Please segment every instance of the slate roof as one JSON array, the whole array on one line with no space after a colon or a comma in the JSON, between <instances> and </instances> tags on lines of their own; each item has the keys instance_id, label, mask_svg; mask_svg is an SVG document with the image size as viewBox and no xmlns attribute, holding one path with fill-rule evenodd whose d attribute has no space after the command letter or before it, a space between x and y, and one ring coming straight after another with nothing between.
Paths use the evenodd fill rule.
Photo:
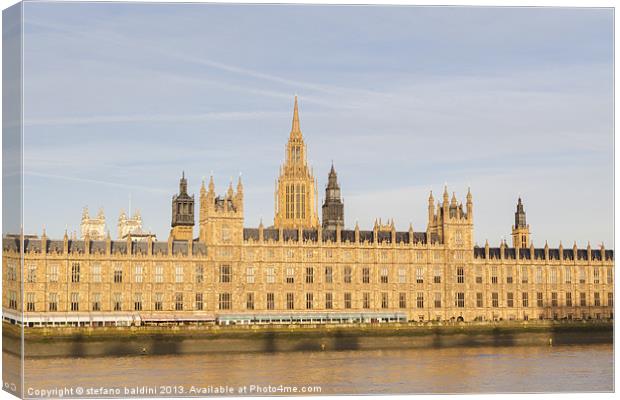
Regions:
<instances>
[{"instance_id":1,"label":"slate roof","mask_svg":"<svg viewBox=\"0 0 620 400\"><path fill-rule=\"evenodd\" d=\"M300 232L296 229L283 229L283 233L282 231L284 241L298 241L299 233Z\"/></svg>"},{"instance_id":2,"label":"slate roof","mask_svg":"<svg viewBox=\"0 0 620 400\"><path fill-rule=\"evenodd\" d=\"M477 246L473 249L475 258L485 258L485 248ZM489 249L489 253L490 259L500 259L500 248L494 247ZM534 259L539 260L544 259L545 252L544 248L534 248ZM574 257L573 248L569 249L563 249L564 260L574 261ZM529 247L526 249L519 249L520 258L529 260L531 256ZM559 249L553 249L549 248L549 258L552 260L559 260ZM577 254L578 260L587 260L587 249L578 249ZM508 259L514 259L515 253L515 248L505 248L505 257ZM591 252L593 260L601 260L601 250L593 250ZM613 250L605 250L606 258L608 260L613 260Z\"/></svg>"},{"instance_id":3,"label":"slate roof","mask_svg":"<svg viewBox=\"0 0 620 400\"><path fill-rule=\"evenodd\" d=\"M255 241L259 241L259 229L257 228L244 228L243 231L243 241L247 241L251 239Z\"/></svg>"},{"instance_id":4,"label":"slate roof","mask_svg":"<svg viewBox=\"0 0 620 400\"><path fill-rule=\"evenodd\" d=\"M310 241L314 242L318 241L318 231L316 230L303 230L303 240L306 241Z\"/></svg>"},{"instance_id":5,"label":"slate roof","mask_svg":"<svg viewBox=\"0 0 620 400\"><path fill-rule=\"evenodd\" d=\"M263 230L264 240L266 241L270 240L277 241L279 240L279 230L274 228L268 228Z\"/></svg>"}]
</instances>

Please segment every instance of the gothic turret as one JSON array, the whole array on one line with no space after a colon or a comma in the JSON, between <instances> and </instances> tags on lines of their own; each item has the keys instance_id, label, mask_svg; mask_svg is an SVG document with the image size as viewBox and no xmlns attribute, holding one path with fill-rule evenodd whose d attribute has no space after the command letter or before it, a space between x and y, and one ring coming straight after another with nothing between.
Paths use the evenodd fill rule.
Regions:
<instances>
[{"instance_id":1,"label":"gothic turret","mask_svg":"<svg viewBox=\"0 0 620 400\"><path fill-rule=\"evenodd\" d=\"M322 209L322 228L326 230L335 230L339 228L344 229L344 205L341 198L341 194L339 185L337 181L337 175L332 162L331 169L328 178L328 183L325 190L325 200Z\"/></svg>"},{"instance_id":2,"label":"gothic turret","mask_svg":"<svg viewBox=\"0 0 620 400\"><path fill-rule=\"evenodd\" d=\"M275 200L275 209L274 226L278 228L316 228L318 224L317 199L316 182L312 172L307 163L306 148L300 127L297 97L295 97L292 126L286 151L285 161L280 170L280 175L276 183Z\"/></svg>"},{"instance_id":3,"label":"gothic turret","mask_svg":"<svg viewBox=\"0 0 620 400\"><path fill-rule=\"evenodd\" d=\"M187 179L185 178L184 171L179 184L179 193L172 198L172 228L171 235L174 240L193 240L194 213L194 196L189 196L187 189Z\"/></svg>"},{"instance_id":4,"label":"gothic turret","mask_svg":"<svg viewBox=\"0 0 620 400\"><path fill-rule=\"evenodd\" d=\"M522 201L522 200L519 196L515 216L515 225L513 225L512 229L513 247L518 248L525 248L529 247L530 236L529 227L526 223L526 215Z\"/></svg>"}]
</instances>

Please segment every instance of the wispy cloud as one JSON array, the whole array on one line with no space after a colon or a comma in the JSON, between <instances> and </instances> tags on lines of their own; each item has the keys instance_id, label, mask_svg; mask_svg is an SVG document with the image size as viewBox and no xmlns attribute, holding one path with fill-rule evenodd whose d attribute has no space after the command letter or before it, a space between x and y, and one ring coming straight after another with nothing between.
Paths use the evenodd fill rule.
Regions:
<instances>
[{"instance_id":1,"label":"wispy cloud","mask_svg":"<svg viewBox=\"0 0 620 400\"><path fill-rule=\"evenodd\" d=\"M166 194L171 191L160 188L149 187L133 184L127 184L94 179L71 176L59 175L25 171L24 172L24 176L30 176L53 179L69 181L107 186L133 190L143 190L159 194Z\"/></svg>"}]
</instances>

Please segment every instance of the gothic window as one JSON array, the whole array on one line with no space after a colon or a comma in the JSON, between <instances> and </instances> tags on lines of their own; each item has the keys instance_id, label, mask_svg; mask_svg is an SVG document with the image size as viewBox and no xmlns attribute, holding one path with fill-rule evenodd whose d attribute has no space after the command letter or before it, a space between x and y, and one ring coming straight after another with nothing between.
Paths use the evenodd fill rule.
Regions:
<instances>
[{"instance_id":1,"label":"gothic window","mask_svg":"<svg viewBox=\"0 0 620 400\"><path fill-rule=\"evenodd\" d=\"M135 283L142 283L143 281L143 266L139 264L137 265L135 265L135 270L134 277Z\"/></svg>"},{"instance_id":2,"label":"gothic window","mask_svg":"<svg viewBox=\"0 0 620 400\"><path fill-rule=\"evenodd\" d=\"M581 292L580 295L580 305L581 307L585 307L586 305L586 294L585 292Z\"/></svg>"},{"instance_id":3,"label":"gothic window","mask_svg":"<svg viewBox=\"0 0 620 400\"><path fill-rule=\"evenodd\" d=\"M407 293L402 292L400 293L399 294L399 308L403 309L407 307L406 294Z\"/></svg>"},{"instance_id":4,"label":"gothic window","mask_svg":"<svg viewBox=\"0 0 620 400\"><path fill-rule=\"evenodd\" d=\"M442 302L441 297L441 292L435 292L434 297L434 307L437 308L441 308L441 304Z\"/></svg>"},{"instance_id":5,"label":"gothic window","mask_svg":"<svg viewBox=\"0 0 620 400\"><path fill-rule=\"evenodd\" d=\"M10 281L16 281L17 279L17 267L15 263L14 262L10 262L8 263L7 276L7 280Z\"/></svg>"},{"instance_id":6,"label":"gothic window","mask_svg":"<svg viewBox=\"0 0 620 400\"><path fill-rule=\"evenodd\" d=\"M424 308L424 293L422 292L418 292L417 295L416 300L416 304L417 308Z\"/></svg>"},{"instance_id":7,"label":"gothic window","mask_svg":"<svg viewBox=\"0 0 620 400\"><path fill-rule=\"evenodd\" d=\"M58 311L58 298L57 293L50 293L49 296L49 300L48 307L49 311Z\"/></svg>"},{"instance_id":8,"label":"gothic window","mask_svg":"<svg viewBox=\"0 0 620 400\"><path fill-rule=\"evenodd\" d=\"M27 306L27 311L31 311L31 312L35 311L35 294L33 293L28 293L26 294Z\"/></svg>"},{"instance_id":9,"label":"gothic window","mask_svg":"<svg viewBox=\"0 0 620 400\"><path fill-rule=\"evenodd\" d=\"M294 283L294 268L292 267L288 267L286 271L286 283L290 283L290 284Z\"/></svg>"},{"instance_id":10,"label":"gothic window","mask_svg":"<svg viewBox=\"0 0 620 400\"><path fill-rule=\"evenodd\" d=\"M313 293L306 293L306 309L312 309L313 307L313 297L314 299Z\"/></svg>"},{"instance_id":11,"label":"gothic window","mask_svg":"<svg viewBox=\"0 0 620 400\"><path fill-rule=\"evenodd\" d=\"M352 297L350 292L345 292L344 295L344 303L345 309L351 309L352 307Z\"/></svg>"},{"instance_id":12,"label":"gothic window","mask_svg":"<svg viewBox=\"0 0 620 400\"><path fill-rule=\"evenodd\" d=\"M195 309L198 310L203 310L204 305L203 300L203 294L201 293L196 293L195 296Z\"/></svg>"},{"instance_id":13,"label":"gothic window","mask_svg":"<svg viewBox=\"0 0 620 400\"><path fill-rule=\"evenodd\" d=\"M579 267L579 283L581 284L585 284L586 282L586 275L585 270L582 266L580 269Z\"/></svg>"},{"instance_id":14,"label":"gothic window","mask_svg":"<svg viewBox=\"0 0 620 400\"><path fill-rule=\"evenodd\" d=\"M398 273L399 284L400 283L406 283L406 269L404 268L399 268ZM423 283L423 271L420 276L417 277L418 281L417 283Z\"/></svg>"},{"instance_id":15,"label":"gothic window","mask_svg":"<svg viewBox=\"0 0 620 400\"><path fill-rule=\"evenodd\" d=\"M183 293L176 293L175 296L175 310L178 311L182 311L183 309Z\"/></svg>"},{"instance_id":16,"label":"gothic window","mask_svg":"<svg viewBox=\"0 0 620 400\"><path fill-rule=\"evenodd\" d=\"M301 201L300 210L301 218L304 219L305 217L305 197L306 199L305 185L301 185Z\"/></svg>"},{"instance_id":17,"label":"gothic window","mask_svg":"<svg viewBox=\"0 0 620 400\"><path fill-rule=\"evenodd\" d=\"M476 295L476 307L481 308L483 307L483 293L479 292L477 292Z\"/></svg>"},{"instance_id":18,"label":"gothic window","mask_svg":"<svg viewBox=\"0 0 620 400\"><path fill-rule=\"evenodd\" d=\"M362 271L362 282L366 284L370 283L370 268L368 267L364 267Z\"/></svg>"},{"instance_id":19,"label":"gothic window","mask_svg":"<svg viewBox=\"0 0 620 400\"><path fill-rule=\"evenodd\" d=\"M381 274L380 279L381 283L388 283L388 269L386 268L382 268L381 270Z\"/></svg>"},{"instance_id":20,"label":"gothic window","mask_svg":"<svg viewBox=\"0 0 620 400\"><path fill-rule=\"evenodd\" d=\"M72 263L72 269L71 282L75 283L79 283L80 281L80 264L76 262L74 263Z\"/></svg>"},{"instance_id":21,"label":"gothic window","mask_svg":"<svg viewBox=\"0 0 620 400\"><path fill-rule=\"evenodd\" d=\"M273 267L268 267L266 272L267 274L267 283L275 283L275 268Z\"/></svg>"},{"instance_id":22,"label":"gothic window","mask_svg":"<svg viewBox=\"0 0 620 400\"><path fill-rule=\"evenodd\" d=\"M184 279L184 275L183 266L179 265L178 264L175 268L175 282L178 283L183 283Z\"/></svg>"},{"instance_id":23,"label":"gothic window","mask_svg":"<svg viewBox=\"0 0 620 400\"><path fill-rule=\"evenodd\" d=\"M333 270L331 266L327 266L326 268L325 266L325 283L333 283Z\"/></svg>"},{"instance_id":24,"label":"gothic window","mask_svg":"<svg viewBox=\"0 0 620 400\"><path fill-rule=\"evenodd\" d=\"M330 292L329 292L325 294L325 308L328 309L333 309L333 294Z\"/></svg>"},{"instance_id":25,"label":"gothic window","mask_svg":"<svg viewBox=\"0 0 620 400\"><path fill-rule=\"evenodd\" d=\"M369 309L370 307L370 293L368 292L364 292L363 295L363 308L365 309Z\"/></svg>"},{"instance_id":26,"label":"gothic window","mask_svg":"<svg viewBox=\"0 0 620 400\"><path fill-rule=\"evenodd\" d=\"M120 293L114 293L113 298L113 307L114 311L121 311L122 307L122 294Z\"/></svg>"},{"instance_id":27,"label":"gothic window","mask_svg":"<svg viewBox=\"0 0 620 400\"><path fill-rule=\"evenodd\" d=\"M550 283L553 284L557 284L557 269L554 267L553 266L550 270Z\"/></svg>"},{"instance_id":28,"label":"gothic window","mask_svg":"<svg viewBox=\"0 0 620 400\"><path fill-rule=\"evenodd\" d=\"M231 266L229 265L224 265L220 266L220 283L230 283L232 280L232 275Z\"/></svg>"},{"instance_id":29,"label":"gothic window","mask_svg":"<svg viewBox=\"0 0 620 400\"><path fill-rule=\"evenodd\" d=\"M195 279L196 283L203 283L204 281L204 269L203 265L196 265L195 268Z\"/></svg>"},{"instance_id":30,"label":"gothic window","mask_svg":"<svg viewBox=\"0 0 620 400\"><path fill-rule=\"evenodd\" d=\"M93 293L92 304L92 311L101 311L101 294L99 293Z\"/></svg>"},{"instance_id":31,"label":"gothic window","mask_svg":"<svg viewBox=\"0 0 620 400\"><path fill-rule=\"evenodd\" d=\"M140 293L135 293L134 296L134 311L141 311L142 309L142 294Z\"/></svg>"},{"instance_id":32,"label":"gothic window","mask_svg":"<svg viewBox=\"0 0 620 400\"><path fill-rule=\"evenodd\" d=\"M456 307L460 308L464 308L465 299L465 295L464 292L457 292L455 298L456 296L456 299L455 304L456 302Z\"/></svg>"},{"instance_id":33,"label":"gothic window","mask_svg":"<svg viewBox=\"0 0 620 400\"><path fill-rule=\"evenodd\" d=\"M267 293L267 301L266 308L269 310L273 310L275 307L275 297L274 293Z\"/></svg>"},{"instance_id":34,"label":"gothic window","mask_svg":"<svg viewBox=\"0 0 620 400\"><path fill-rule=\"evenodd\" d=\"M537 292L537 307L543 307L543 293L541 292Z\"/></svg>"},{"instance_id":35,"label":"gothic window","mask_svg":"<svg viewBox=\"0 0 620 400\"><path fill-rule=\"evenodd\" d=\"M389 307L389 302L388 293L386 292L382 292L381 295L381 308L385 309Z\"/></svg>"},{"instance_id":36,"label":"gothic window","mask_svg":"<svg viewBox=\"0 0 620 400\"><path fill-rule=\"evenodd\" d=\"M287 309L291 310L294 309L294 293L287 293L286 296L287 305Z\"/></svg>"},{"instance_id":37,"label":"gothic window","mask_svg":"<svg viewBox=\"0 0 620 400\"><path fill-rule=\"evenodd\" d=\"M522 292L522 307L526 308L529 307L529 302L528 293L526 292Z\"/></svg>"},{"instance_id":38,"label":"gothic window","mask_svg":"<svg viewBox=\"0 0 620 400\"><path fill-rule=\"evenodd\" d=\"M254 268L252 267L247 267L246 272L246 282L250 284L255 283L255 279Z\"/></svg>"},{"instance_id":39,"label":"gothic window","mask_svg":"<svg viewBox=\"0 0 620 400\"><path fill-rule=\"evenodd\" d=\"M306 270L305 282L309 284L314 283L314 268L312 267L307 267Z\"/></svg>"},{"instance_id":40,"label":"gothic window","mask_svg":"<svg viewBox=\"0 0 620 400\"><path fill-rule=\"evenodd\" d=\"M499 297L497 292L493 292L492 295L492 307L496 307L495 308L499 307Z\"/></svg>"},{"instance_id":41,"label":"gothic window","mask_svg":"<svg viewBox=\"0 0 620 400\"><path fill-rule=\"evenodd\" d=\"M49 281L52 282L58 282L59 270L58 266L57 264L53 264L49 266Z\"/></svg>"},{"instance_id":42,"label":"gothic window","mask_svg":"<svg viewBox=\"0 0 620 400\"><path fill-rule=\"evenodd\" d=\"M513 283L512 268L511 266L507 266L506 269L506 282L507 284L511 284Z\"/></svg>"},{"instance_id":43,"label":"gothic window","mask_svg":"<svg viewBox=\"0 0 620 400\"><path fill-rule=\"evenodd\" d=\"M514 296L513 292L508 292L507 295L507 307L511 307L510 308L514 307Z\"/></svg>"},{"instance_id":44,"label":"gothic window","mask_svg":"<svg viewBox=\"0 0 620 400\"><path fill-rule=\"evenodd\" d=\"M71 311L79 311L79 293L75 292L73 292L70 297L71 299Z\"/></svg>"},{"instance_id":45,"label":"gothic window","mask_svg":"<svg viewBox=\"0 0 620 400\"><path fill-rule=\"evenodd\" d=\"M114 266L114 273L113 277L114 283L122 283L122 274L123 276L122 266L120 263L116 263Z\"/></svg>"},{"instance_id":46,"label":"gothic window","mask_svg":"<svg viewBox=\"0 0 620 400\"><path fill-rule=\"evenodd\" d=\"M254 310L254 293L247 293L246 298L246 308L249 310Z\"/></svg>"},{"instance_id":47,"label":"gothic window","mask_svg":"<svg viewBox=\"0 0 620 400\"><path fill-rule=\"evenodd\" d=\"M594 284L599 284L600 282L600 271L598 267L594 267L593 270L593 276Z\"/></svg>"},{"instance_id":48,"label":"gothic window","mask_svg":"<svg viewBox=\"0 0 620 400\"><path fill-rule=\"evenodd\" d=\"M155 269L155 283L163 283L163 265L161 264L156 264Z\"/></svg>"},{"instance_id":49,"label":"gothic window","mask_svg":"<svg viewBox=\"0 0 620 400\"><path fill-rule=\"evenodd\" d=\"M528 282L528 269L526 266L522 266L521 269L521 281L523 284L527 284Z\"/></svg>"},{"instance_id":50,"label":"gothic window","mask_svg":"<svg viewBox=\"0 0 620 400\"><path fill-rule=\"evenodd\" d=\"M92 266L92 278L91 278L93 283L100 283L101 281L101 264L97 263L94 263Z\"/></svg>"},{"instance_id":51,"label":"gothic window","mask_svg":"<svg viewBox=\"0 0 620 400\"><path fill-rule=\"evenodd\" d=\"M28 283L32 283L36 282L36 264L29 264L28 266L27 277L27 281Z\"/></svg>"},{"instance_id":52,"label":"gothic window","mask_svg":"<svg viewBox=\"0 0 620 400\"><path fill-rule=\"evenodd\" d=\"M572 307L572 293L570 292L566 292L565 295L566 306L568 307Z\"/></svg>"},{"instance_id":53,"label":"gothic window","mask_svg":"<svg viewBox=\"0 0 620 400\"><path fill-rule=\"evenodd\" d=\"M156 311L162 311L163 309L163 293L155 293L155 297L154 308Z\"/></svg>"},{"instance_id":54,"label":"gothic window","mask_svg":"<svg viewBox=\"0 0 620 400\"><path fill-rule=\"evenodd\" d=\"M558 305L557 292L552 292L551 295L551 306L553 307L557 307Z\"/></svg>"},{"instance_id":55,"label":"gothic window","mask_svg":"<svg viewBox=\"0 0 620 400\"><path fill-rule=\"evenodd\" d=\"M352 283L352 271L351 267L347 266L344 269L344 283Z\"/></svg>"},{"instance_id":56,"label":"gothic window","mask_svg":"<svg viewBox=\"0 0 620 400\"><path fill-rule=\"evenodd\" d=\"M17 310L17 293L14 291L9 291L9 308L15 310Z\"/></svg>"}]
</instances>

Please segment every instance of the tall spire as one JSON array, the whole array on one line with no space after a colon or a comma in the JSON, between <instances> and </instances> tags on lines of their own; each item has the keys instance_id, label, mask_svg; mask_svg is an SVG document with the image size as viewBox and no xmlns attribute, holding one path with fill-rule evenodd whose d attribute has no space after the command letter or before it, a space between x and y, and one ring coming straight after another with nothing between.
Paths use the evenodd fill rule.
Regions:
<instances>
[{"instance_id":1,"label":"tall spire","mask_svg":"<svg viewBox=\"0 0 620 400\"><path fill-rule=\"evenodd\" d=\"M298 107L298 102L297 95L295 95L294 106L293 119L292 123L291 136L295 134L301 136Z\"/></svg>"}]
</instances>

